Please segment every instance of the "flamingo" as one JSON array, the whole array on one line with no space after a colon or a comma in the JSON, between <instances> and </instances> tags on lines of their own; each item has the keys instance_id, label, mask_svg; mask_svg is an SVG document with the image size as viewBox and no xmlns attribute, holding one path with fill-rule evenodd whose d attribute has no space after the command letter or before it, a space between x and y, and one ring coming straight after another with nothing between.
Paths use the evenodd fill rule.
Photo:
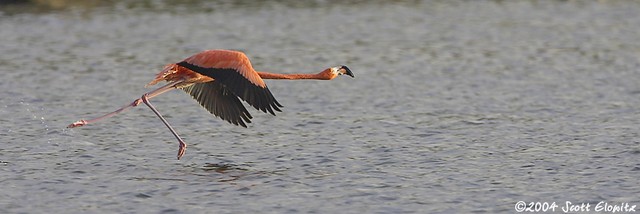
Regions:
<instances>
[{"instance_id":1,"label":"flamingo","mask_svg":"<svg viewBox=\"0 0 640 214\"><path fill-rule=\"evenodd\" d=\"M250 123L251 115L238 98L243 100L258 110L275 115L275 111L281 112L282 105L276 100L262 79L286 79L291 80L304 79L331 80L342 74L354 77L350 69L343 65L328 68L316 74L283 74L255 71L248 58L243 52L230 50L206 50L189 57L180 62L166 65L146 87L154 85L164 80L170 83L144 94L130 104L112 112L90 120L80 120L71 124L67 128L80 127L115 115L144 102L159 118L170 131L180 144L177 156L178 161L185 153L187 145L167 121L151 103L150 99L173 89L181 89L192 96L203 107L214 115L232 124L247 128L246 123Z\"/></svg>"}]
</instances>

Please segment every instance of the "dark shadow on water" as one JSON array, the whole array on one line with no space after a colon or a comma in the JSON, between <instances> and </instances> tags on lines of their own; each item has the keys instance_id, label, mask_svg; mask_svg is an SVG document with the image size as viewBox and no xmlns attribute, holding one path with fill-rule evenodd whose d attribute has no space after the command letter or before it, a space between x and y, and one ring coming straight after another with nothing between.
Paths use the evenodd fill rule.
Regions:
<instances>
[{"instance_id":1,"label":"dark shadow on water","mask_svg":"<svg viewBox=\"0 0 640 214\"><path fill-rule=\"evenodd\" d=\"M254 9L280 7L295 8L322 8L346 6L352 6L372 4L418 4L423 1L417 0L398 0L394 1L380 0L324 0L308 1L286 0L259 1L249 0L146 0L2 0L0 3L0 15L9 15L25 13L34 13L63 12L69 9L79 10L85 12L92 12L98 9L104 9L105 12L114 13L118 13L120 8L126 8L130 10L139 10L177 13L186 12L190 13L195 12L212 12L224 10L243 9Z\"/></svg>"},{"instance_id":2,"label":"dark shadow on water","mask_svg":"<svg viewBox=\"0 0 640 214\"><path fill-rule=\"evenodd\" d=\"M206 163L203 165L188 165L186 169L190 171L188 174L201 178L214 179L220 182L233 184L234 181L245 180L252 180L259 179L272 176L284 170L269 171L257 170L253 170L250 166L245 164L223 163Z\"/></svg>"},{"instance_id":3,"label":"dark shadow on water","mask_svg":"<svg viewBox=\"0 0 640 214\"><path fill-rule=\"evenodd\" d=\"M68 9L78 9L88 11L95 8L112 5L117 1L105 0L37 0L0 0L0 15L10 15L27 13L36 14L53 12L58 11L64 11Z\"/></svg>"},{"instance_id":4,"label":"dark shadow on water","mask_svg":"<svg viewBox=\"0 0 640 214\"><path fill-rule=\"evenodd\" d=\"M234 164L227 164L209 163L205 163L205 165L199 167L202 171L207 172L214 172L224 174L223 178L218 179L219 182L232 182L240 179L247 176L252 175L252 173L247 169Z\"/></svg>"},{"instance_id":5,"label":"dark shadow on water","mask_svg":"<svg viewBox=\"0 0 640 214\"><path fill-rule=\"evenodd\" d=\"M248 171L248 169L246 169L234 164L228 164L208 163L204 164L206 165L199 167L204 171L214 171L220 173L224 173L236 171Z\"/></svg>"}]
</instances>

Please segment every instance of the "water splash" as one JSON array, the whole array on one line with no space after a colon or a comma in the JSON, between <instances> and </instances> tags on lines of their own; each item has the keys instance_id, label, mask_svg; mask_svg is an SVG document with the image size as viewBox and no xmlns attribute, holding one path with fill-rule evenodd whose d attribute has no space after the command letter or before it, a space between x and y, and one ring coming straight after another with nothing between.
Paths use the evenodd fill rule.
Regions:
<instances>
[{"instance_id":1,"label":"water splash","mask_svg":"<svg viewBox=\"0 0 640 214\"><path fill-rule=\"evenodd\" d=\"M22 98L13 102L9 102L0 109L0 116L4 119L3 123L5 127L1 128L0 136L7 139L3 141L10 142L30 141L37 142L42 142L52 146L60 146L60 142L68 141L72 134L69 130L62 128L53 128L53 121L48 118L53 115L51 109L45 107L46 102L38 101L28 101Z\"/></svg>"}]
</instances>

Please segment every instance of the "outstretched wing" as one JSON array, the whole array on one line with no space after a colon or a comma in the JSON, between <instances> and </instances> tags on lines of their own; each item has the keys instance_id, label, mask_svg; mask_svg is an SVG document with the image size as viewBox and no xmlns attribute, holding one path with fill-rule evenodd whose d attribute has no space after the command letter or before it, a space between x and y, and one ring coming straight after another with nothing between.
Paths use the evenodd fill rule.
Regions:
<instances>
[{"instance_id":1,"label":"outstretched wing","mask_svg":"<svg viewBox=\"0 0 640 214\"><path fill-rule=\"evenodd\" d=\"M252 117L248 111L240 101L236 95L232 93L219 81L210 81L212 82L198 83L182 88L185 92L189 94L211 113L233 124L242 126L246 128L247 127L246 123L250 123Z\"/></svg>"},{"instance_id":2,"label":"outstretched wing","mask_svg":"<svg viewBox=\"0 0 640 214\"><path fill-rule=\"evenodd\" d=\"M232 93L248 103L252 106L261 111L275 115L274 111L281 111L279 107L283 107L275 98L263 82L261 86L251 81L258 79L262 81L258 74L254 71L238 70L235 68L211 68L203 67L184 61L180 62L176 64L203 75L208 76L214 79L214 83L219 84L228 92Z\"/></svg>"}]
</instances>

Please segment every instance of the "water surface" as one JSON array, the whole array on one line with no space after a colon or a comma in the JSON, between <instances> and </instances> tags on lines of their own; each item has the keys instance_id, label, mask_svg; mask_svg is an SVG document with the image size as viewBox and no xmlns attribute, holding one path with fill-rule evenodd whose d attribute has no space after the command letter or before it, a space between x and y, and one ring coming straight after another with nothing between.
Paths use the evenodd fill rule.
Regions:
<instances>
[{"instance_id":1,"label":"water surface","mask_svg":"<svg viewBox=\"0 0 640 214\"><path fill-rule=\"evenodd\" d=\"M629 203L639 205L640 139L637 126L640 122L639 28L638 3L633 1L400 1L349 2L337 1L298 2L152 1L17 1L0 5L0 105L0 213L410 213L511 213L516 202ZM176 62L205 49L232 49L246 51L256 69L281 73L316 72L330 66L347 64L357 76L329 81L266 81L275 97L286 107L275 117L250 109L254 118L248 129L234 126L212 116L180 90L155 98L153 102L190 145L183 160L176 161L177 143L151 111L142 106L105 121L72 130L63 128L77 119L94 117L124 105L151 89L142 87L167 63Z\"/></svg>"}]
</instances>

